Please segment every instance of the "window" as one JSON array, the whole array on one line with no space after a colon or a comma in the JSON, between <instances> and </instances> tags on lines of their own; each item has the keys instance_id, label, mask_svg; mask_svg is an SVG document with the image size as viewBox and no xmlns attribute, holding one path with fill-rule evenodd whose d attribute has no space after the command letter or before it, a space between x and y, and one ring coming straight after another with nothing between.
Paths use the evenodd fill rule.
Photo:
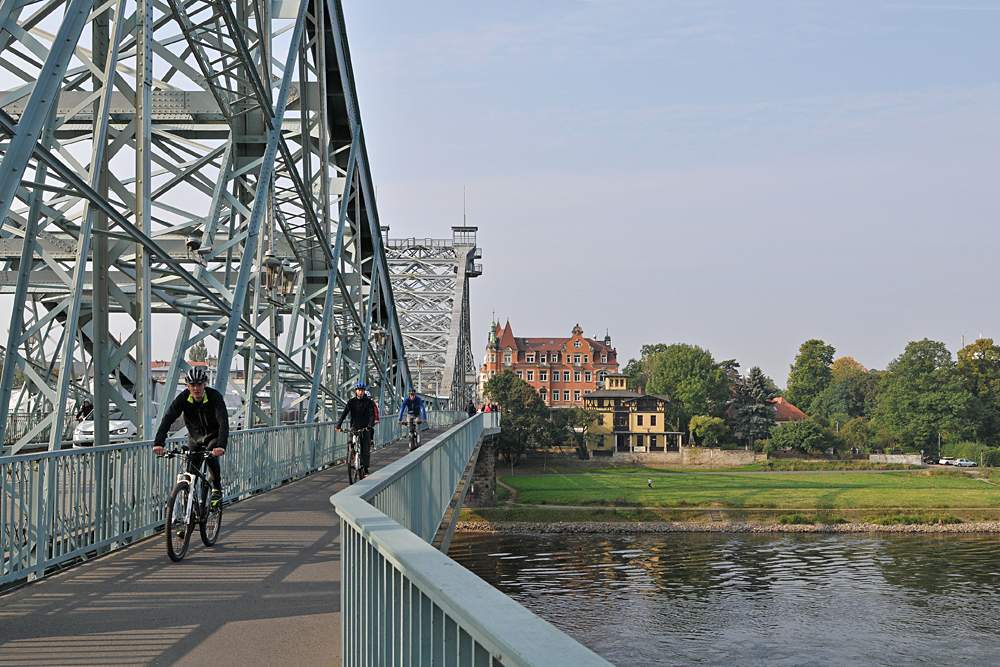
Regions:
<instances>
[{"instance_id":1,"label":"window","mask_svg":"<svg viewBox=\"0 0 1000 667\"><path fill-rule=\"evenodd\" d=\"M526 362L529 363L534 363L535 356L534 353L528 353L526 356Z\"/></svg>"},{"instance_id":2,"label":"window","mask_svg":"<svg viewBox=\"0 0 1000 667\"><path fill-rule=\"evenodd\" d=\"M574 354L573 359L574 363L578 364L581 363L581 355L579 354Z\"/></svg>"},{"instance_id":3,"label":"window","mask_svg":"<svg viewBox=\"0 0 1000 667\"><path fill-rule=\"evenodd\" d=\"M491 363L495 363L496 361L496 355L493 353L492 352L489 356L489 362Z\"/></svg>"},{"instance_id":4,"label":"window","mask_svg":"<svg viewBox=\"0 0 1000 667\"><path fill-rule=\"evenodd\" d=\"M579 371L574 371L574 382L580 382L581 380L581 372Z\"/></svg>"},{"instance_id":5,"label":"window","mask_svg":"<svg viewBox=\"0 0 1000 667\"><path fill-rule=\"evenodd\" d=\"M579 390L574 390L574 402L579 402L581 399L581 391Z\"/></svg>"},{"instance_id":6,"label":"window","mask_svg":"<svg viewBox=\"0 0 1000 667\"><path fill-rule=\"evenodd\" d=\"M570 391L568 390L564 390L563 392L564 402L570 402Z\"/></svg>"},{"instance_id":7,"label":"window","mask_svg":"<svg viewBox=\"0 0 1000 667\"><path fill-rule=\"evenodd\" d=\"M534 372L529 370L529 371L525 372L527 373L527 377L526 378L529 382L534 380Z\"/></svg>"},{"instance_id":8,"label":"window","mask_svg":"<svg viewBox=\"0 0 1000 667\"><path fill-rule=\"evenodd\" d=\"M557 390L553 390L552 393L552 402L558 402L559 400L559 391Z\"/></svg>"},{"instance_id":9,"label":"window","mask_svg":"<svg viewBox=\"0 0 1000 667\"><path fill-rule=\"evenodd\" d=\"M643 414L642 416L641 414L637 416L637 426L643 426Z\"/></svg>"},{"instance_id":10,"label":"window","mask_svg":"<svg viewBox=\"0 0 1000 667\"><path fill-rule=\"evenodd\" d=\"M656 426L657 424L657 416L655 415L651 415L650 418L650 426Z\"/></svg>"},{"instance_id":11,"label":"window","mask_svg":"<svg viewBox=\"0 0 1000 667\"><path fill-rule=\"evenodd\" d=\"M640 435L636 435L636 446L639 447L643 447L644 445L644 436Z\"/></svg>"},{"instance_id":12,"label":"window","mask_svg":"<svg viewBox=\"0 0 1000 667\"><path fill-rule=\"evenodd\" d=\"M576 340L574 343L574 347L576 348L580 348L581 346L581 342L580 340Z\"/></svg>"},{"instance_id":13,"label":"window","mask_svg":"<svg viewBox=\"0 0 1000 667\"><path fill-rule=\"evenodd\" d=\"M570 382L570 371L566 370L568 371L563 371L563 381L566 382Z\"/></svg>"},{"instance_id":14,"label":"window","mask_svg":"<svg viewBox=\"0 0 1000 667\"><path fill-rule=\"evenodd\" d=\"M601 357L601 362L603 363L607 363L608 357L608 355L606 354L602 354Z\"/></svg>"},{"instance_id":15,"label":"window","mask_svg":"<svg viewBox=\"0 0 1000 667\"><path fill-rule=\"evenodd\" d=\"M544 403L545 402L547 397L547 392L545 388L544 387L539 390L539 394Z\"/></svg>"},{"instance_id":16,"label":"window","mask_svg":"<svg viewBox=\"0 0 1000 667\"><path fill-rule=\"evenodd\" d=\"M511 352L507 351L508 352L504 352L504 363L508 363L507 364L511 363Z\"/></svg>"},{"instance_id":17,"label":"window","mask_svg":"<svg viewBox=\"0 0 1000 667\"><path fill-rule=\"evenodd\" d=\"M547 355L543 353L544 354L540 354L540 363L546 363L547 359Z\"/></svg>"},{"instance_id":18,"label":"window","mask_svg":"<svg viewBox=\"0 0 1000 667\"><path fill-rule=\"evenodd\" d=\"M522 371L518 370L517 372L516 370L516 374L519 379L522 379L523 377Z\"/></svg>"},{"instance_id":19,"label":"window","mask_svg":"<svg viewBox=\"0 0 1000 667\"><path fill-rule=\"evenodd\" d=\"M589 371L585 371L584 376L585 381L588 382L588 383L592 381L592 373Z\"/></svg>"},{"instance_id":20,"label":"window","mask_svg":"<svg viewBox=\"0 0 1000 667\"><path fill-rule=\"evenodd\" d=\"M548 380L548 372L544 370L540 370L542 371L539 371L539 380L543 382Z\"/></svg>"}]
</instances>

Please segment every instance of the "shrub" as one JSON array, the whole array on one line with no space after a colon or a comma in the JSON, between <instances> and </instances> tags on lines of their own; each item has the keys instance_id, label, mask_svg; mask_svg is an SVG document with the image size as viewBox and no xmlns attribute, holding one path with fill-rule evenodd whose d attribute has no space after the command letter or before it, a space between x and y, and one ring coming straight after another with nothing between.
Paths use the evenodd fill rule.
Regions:
<instances>
[{"instance_id":1,"label":"shrub","mask_svg":"<svg viewBox=\"0 0 1000 667\"><path fill-rule=\"evenodd\" d=\"M869 519L869 523L880 525L892 525L945 524L957 524L962 523L961 520L949 514L940 514L924 513L922 514L897 514L879 515Z\"/></svg>"},{"instance_id":2,"label":"shrub","mask_svg":"<svg viewBox=\"0 0 1000 667\"><path fill-rule=\"evenodd\" d=\"M779 522L782 524L791 525L797 525L810 524L814 523L813 519L798 513L788 515L784 515L779 518Z\"/></svg>"}]
</instances>

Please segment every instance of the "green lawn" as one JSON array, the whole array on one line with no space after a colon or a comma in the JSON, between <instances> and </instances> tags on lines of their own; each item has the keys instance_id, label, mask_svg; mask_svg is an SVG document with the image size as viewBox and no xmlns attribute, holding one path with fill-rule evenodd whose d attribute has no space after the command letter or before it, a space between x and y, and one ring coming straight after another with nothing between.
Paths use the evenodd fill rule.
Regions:
<instances>
[{"instance_id":1,"label":"green lawn","mask_svg":"<svg viewBox=\"0 0 1000 667\"><path fill-rule=\"evenodd\" d=\"M713 507L741 509L816 510L843 509L903 509L1000 508L1000 487L957 471L913 471L915 472L801 474L707 475L691 474L672 476L653 476L653 489L648 488L646 477L632 474L590 475L504 476L503 481L517 490L516 502L524 504L572 506L623 505L666 508Z\"/></svg>"}]
</instances>

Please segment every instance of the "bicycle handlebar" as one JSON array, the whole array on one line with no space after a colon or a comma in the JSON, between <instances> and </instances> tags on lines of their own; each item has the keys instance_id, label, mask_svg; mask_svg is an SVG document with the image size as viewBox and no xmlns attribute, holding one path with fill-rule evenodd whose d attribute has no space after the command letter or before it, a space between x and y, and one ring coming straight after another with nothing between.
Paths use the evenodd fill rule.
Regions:
<instances>
[{"instance_id":1,"label":"bicycle handlebar","mask_svg":"<svg viewBox=\"0 0 1000 667\"><path fill-rule=\"evenodd\" d=\"M178 449L164 450L163 454L158 456L165 458L173 458L177 456L197 454L205 458L211 458L215 456L210 449L198 450L193 451L185 447L186 448Z\"/></svg>"}]
</instances>

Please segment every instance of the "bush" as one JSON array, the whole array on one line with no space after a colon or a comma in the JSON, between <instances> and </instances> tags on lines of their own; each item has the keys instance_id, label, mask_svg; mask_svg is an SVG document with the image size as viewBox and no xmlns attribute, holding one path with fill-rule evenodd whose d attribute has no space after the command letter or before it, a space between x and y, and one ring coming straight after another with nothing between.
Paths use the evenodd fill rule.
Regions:
<instances>
[{"instance_id":1,"label":"bush","mask_svg":"<svg viewBox=\"0 0 1000 667\"><path fill-rule=\"evenodd\" d=\"M801 525L814 523L813 519L801 514L797 513L796 514L784 515L779 518L779 522L782 524L791 525Z\"/></svg>"},{"instance_id":2,"label":"bush","mask_svg":"<svg viewBox=\"0 0 1000 667\"><path fill-rule=\"evenodd\" d=\"M899 514L879 515L869 519L869 523L880 525L903 525L951 524L957 524L962 523L961 520L949 514L935 514L925 513L923 514Z\"/></svg>"},{"instance_id":3,"label":"bush","mask_svg":"<svg viewBox=\"0 0 1000 667\"><path fill-rule=\"evenodd\" d=\"M985 467L1000 467L1000 449L991 447L987 447L973 442L961 442L942 445L942 455L957 458L964 458L980 463L980 453L982 453L982 465Z\"/></svg>"},{"instance_id":4,"label":"bush","mask_svg":"<svg viewBox=\"0 0 1000 667\"><path fill-rule=\"evenodd\" d=\"M772 428L770 441L768 447L778 450L789 449L807 453L825 453L828 448L836 447L836 440L832 432L824 428L812 419L809 419Z\"/></svg>"}]
</instances>

